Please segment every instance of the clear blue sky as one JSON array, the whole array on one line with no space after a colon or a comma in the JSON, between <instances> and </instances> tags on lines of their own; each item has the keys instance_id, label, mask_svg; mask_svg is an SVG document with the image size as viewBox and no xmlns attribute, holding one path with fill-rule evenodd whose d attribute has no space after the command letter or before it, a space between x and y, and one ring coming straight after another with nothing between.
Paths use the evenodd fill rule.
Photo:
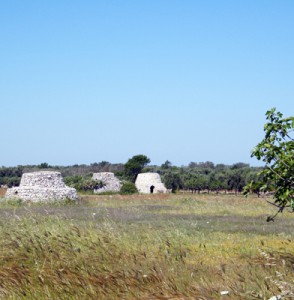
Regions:
<instances>
[{"instance_id":1,"label":"clear blue sky","mask_svg":"<svg viewBox=\"0 0 294 300\"><path fill-rule=\"evenodd\" d=\"M161 164L168 159L175 165L185 165L192 161L209 161L228 164L243 162L258 165L257 161L250 158L250 151L263 137L266 110L275 107L287 116L294 115L294 1L253 0L241 1L152 0L148 1L113 0L69 0L31 1L31 0L0 1L0 84L1 132L0 165L9 166L46 162L53 165L87 164L104 160L114 163L123 162L137 154L146 154L153 164Z\"/></svg>"}]
</instances>

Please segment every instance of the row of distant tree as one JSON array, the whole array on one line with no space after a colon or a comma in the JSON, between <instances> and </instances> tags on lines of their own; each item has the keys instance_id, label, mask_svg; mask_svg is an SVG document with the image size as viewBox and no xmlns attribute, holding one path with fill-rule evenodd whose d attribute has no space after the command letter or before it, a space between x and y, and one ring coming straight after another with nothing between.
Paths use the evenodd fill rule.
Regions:
<instances>
[{"instance_id":1,"label":"row of distant tree","mask_svg":"<svg viewBox=\"0 0 294 300\"><path fill-rule=\"evenodd\" d=\"M218 192L223 191L225 192L232 191L236 193L242 192L245 186L252 181L257 182L259 181L259 176L258 174L262 168L255 167L251 167L247 164L243 163L237 163L232 165L218 164L216 165L211 162L199 162L201 163L192 162L187 166L182 166L180 167L174 166L168 161L167 161L159 167L154 166L146 167L145 170L157 172L161 175L166 186L173 191L180 190L184 190L191 191L192 193L196 192L200 193L201 191L212 192ZM259 190L257 191L259 195Z\"/></svg>"},{"instance_id":2,"label":"row of distant tree","mask_svg":"<svg viewBox=\"0 0 294 300\"><path fill-rule=\"evenodd\" d=\"M189 190L193 192L209 191L233 191L236 193L243 191L245 196L252 192L259 194L262 192L272 191L274 202L270 203L279 209L275 215L268 218L268 221L273 221L277 214L287 208L294 210L294 116L284 117L282 113L273 108L266 112L266 119L267 121L264 127L265 138L252 149L251 156L263 161L265 165L263 168L251 167L247 164L243 163L237 163L232 165L216 164L209 162L192 162L187 166L174 166L168 160L160 166L154 166L150 165L150 159L144 155L136 155L131 158L124 164L114 164L104 161L87 165L75 165L66 167L56 166L51 166L46 163L43 163L37 166L20 166L12 168L0 167L0 185L13 186L18 185L23 172L34 171L42 169L52 169L59 170L63 175L68 183L77 185L83 190L98 184L91 181L91 174L95 172L113 172L117 176L124 181L125 193L134 192L136 189L134 185L137 174L143 172L156 172L160 174L166 186L174 192L178 190Z\"/></svg>"},{"instance_id":3,"label":"row of distant tree","mask_svg":"<svg viewBox=\"0 0 294 300\"><path fill-rule=\"evenodd\" d=\"M171 162L167 160L160 166L150 165L150 159L144 155L135 155L124 164L114 164L104 161L97 163L67 166L51 166L47 163L43 163L39 165L32 165L12 167L4 167L0 168L0 185L5 185L10 187L19 185L22 173L43 170L56 170L61 172L64 177L70 181L70 178L88 178L92 173L99 172L112 172L122 180L127 181L134 182L138 173L145 172L156 172L160 174L167 188L174 192L178 190L188 190L192 192L211 191L217 192L222 191L233 191L237 193L242 191L245 185L252 181L258 182L258 172L262 169L257 167L252 167L244 163L237 163L232 165L218 164L215 165L213 162L192 162L187 166L173 166Z\"/></svg>"}]
</instances>

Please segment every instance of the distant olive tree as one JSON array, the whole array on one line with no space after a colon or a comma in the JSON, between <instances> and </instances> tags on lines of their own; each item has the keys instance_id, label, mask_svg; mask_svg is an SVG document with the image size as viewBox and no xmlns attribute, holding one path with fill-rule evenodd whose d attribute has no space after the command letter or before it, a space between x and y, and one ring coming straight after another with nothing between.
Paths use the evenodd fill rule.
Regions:
<instances>
[{"instance_id":1,"label":"distant olive tree","mask_svg":"<svg viewBox=\"0 0 294 300\"><path fill-rule=\"evenodd\" d=\"M45 162L44 162L40 164L39 163L38 168L43 169L47 169L51 167L50 165L49 167L49 164Z\"/></svg>"},{"instance_id":2,"label":"distant olive tree","mask_svg":"<svg viewBox=\"0 0 294 300\"><path fill-rule=\"evenodd\" d=\"M172 193L175 193L177 189L178 190L183 188L183 183L181 177L178 173L172 173L172 172L165 174L165 175L163 179L164 185L165 183L166 188L171 189Z\"/></svg>"},{"instance_id":3,"label":"distant olive tree","mask_svg":"<svg viewBox=\"0 0 294 300\"><path fill-rule=\"evenodd\" d=\"M172 165L172 163L168 160L166 160L161 166L162 169L169 169Z\"/></svg>"},{"instance_id":4,"label":"distant olive tree","mask_svg":"<svg viewBox=\"0 0 294 300\"><path fill-rule=\"evenodd\" d=\"M230 190L234 190L237 195L238 192L242 192L243 189L245 185L245 177L242 171L237 169L234 169L230 171L228 175L228 179L227 183L228 187Z\"/></svg>"},{"instance_id":5,"label":"distant olive tree","mask_svg":"<svg viewBox=\"0 0 294 300\"><path fill-rule=\"evenodd\" d=\"M196 191L198 191L199 194L201 190L206 189L208 185L208 181L206 177L206 176L199 174L201 175L197 175L191 176L186 180L185 179L184 184L185 188L192 191L192 193Z\"/></svg>"}]
</instances>

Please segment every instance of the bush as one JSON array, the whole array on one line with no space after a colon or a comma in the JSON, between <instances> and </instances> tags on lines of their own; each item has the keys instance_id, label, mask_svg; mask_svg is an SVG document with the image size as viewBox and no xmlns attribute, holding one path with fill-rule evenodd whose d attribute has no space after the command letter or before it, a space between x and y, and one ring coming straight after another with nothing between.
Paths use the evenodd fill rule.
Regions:
<instances>
[{"instance_id":1,"label":"bush","mask_svg":"<svg viewBox=\"0 0 294 300\"><path fill-rule=\"evenodd\" d=\"M69 186L74 188L78 191L84 191L82 192L90 191L94 191L94 189L98 189L103 187L105 185L100 181L94 180L89 176L84 177L76 175L74 176L69 176L64 179L64 182Z\"/></svg>"},{"instance_id":2,"label":"bush","mask_svg":"<svg viewBox=\"0 0 294 300\"><path fill-rule=\"evenodd\" d=\"M130 182L125 182L122 186L120 192L120 194L127 195L134 194L138 192L138 191L134 183Z\"/></svg>"},{"instance_id":3,"label":"bush","mask_svg":"<svg viewBox=\"0 0 294 300\"><path fill-rule=\"evenodd\" d=\"M19 186L21 178L19 177L13 176L15 177L4 177L3 180L2 179L4 185L8 186L9 188L17 186Z\"/></svg>"}]
</instances>

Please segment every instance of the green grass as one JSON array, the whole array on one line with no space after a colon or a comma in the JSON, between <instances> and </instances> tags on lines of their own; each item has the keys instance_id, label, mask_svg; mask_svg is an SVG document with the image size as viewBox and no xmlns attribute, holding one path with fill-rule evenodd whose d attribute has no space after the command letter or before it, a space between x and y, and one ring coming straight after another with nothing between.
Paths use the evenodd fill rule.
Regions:
<instances>
[{"instance_id":1,"label":"green grass","mask_svg":"<svg viewBox=\"0 0 294 300\"><path fill-rule=\"evenodd\" d=\"M267 223L266 216L274 212L274 208L261 199L219 195L133 195L129 196L111 195L97 196L85 195L78 204L67 203L57 204L36 204L26 205L17 201L13 202L0 201L0 299L268 299L272 296L280 294L293 296L294 290L293 274L294 258L293 227L294 223L293 214L282 214L275 222ZM221 296L220 291L229 291L229 295Z\"/></svg>"}]
</instances>

